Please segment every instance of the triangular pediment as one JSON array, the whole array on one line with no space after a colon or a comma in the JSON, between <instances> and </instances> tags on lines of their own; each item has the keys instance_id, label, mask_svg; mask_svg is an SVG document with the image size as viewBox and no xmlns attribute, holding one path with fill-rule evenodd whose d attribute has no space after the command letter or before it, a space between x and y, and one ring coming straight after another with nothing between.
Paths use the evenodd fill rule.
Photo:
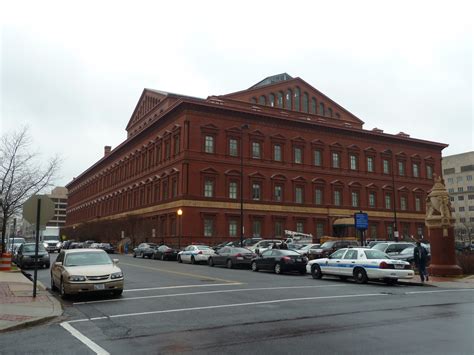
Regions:
<instances>
[{"instance_id":1,"label":"triangular pediment","mask_svg":"<svg viewBox=\"0 0 474 355\"><path fill-rule=\"evenodd\" d=\"M308 181L304 178L305 177L299 176L296 177L291 180L294 182L304 182Z\"/></svg>"},{"instance_id":2,"label":"triangular pediment","mask_svg":"<svg viewBox=\"0 0 474 355\"><path fill-rule=\"evenodd\" d=\"M277 134L273 135L269 138L273 140L278 140L282 141L286 140L286 137L280 134Z\"/></svg>"},{"instance_id":3,"label":"triangular pediment","mask_svg":"<svg viewBox=\"0 0 474 355\"><path fill-rule=\"evenodd\" d=\"M228 169L230 170L226 170L224 174L226 175L235 176L240 176L240 171L238 170L232 169Z\"/></svg>"},{"instance_id":4,"label":"triangular pediment","mask_svg":"<svg viewBox=\"0 0 474 355\"><path fill-rule=\"evenodd\" d=\"M251 132L250 135L253 136L260 137L264 137L265 135L259 130L255 130Z\"/></svg>"},{"instance_id":5,"label":"triangular pediment","mask_svg":"<svg viewBox=\"0 0 474 355\"><path fill-rule=\"evenodd\" d=\"M357 145L353 144L350 145L346 148L349 150L356 151L360 151L360 149Z\"/></svg>"},{"instance_id":6,"label":"triangular pediment","mask_svg":"<svg viewBox=\"0 0 474 355\"><path fill-rule=\"evenodd\" d=\"M168 96L164 93L153 91L148 89L144 89L128 123L125 130L129 131L133 126L139 125L143 120L146 115L151 111L163 100Z\"/></svg>"},{"instance_id":7,"label":"triangular pediment","mask_svg":"<svg viewBox=\"0 0 474 355\"><path fill-rule=\"evenodd\" d=\"M252 178L265 179L265 176L258 172L255 172L248 175Z\"/></svg>"},{"instance_id":8,"label":"triangular pediment","mask_svg":"<svg viewBox=\"0 0 474 355\"><path fill-rule=\"evenodd\" d=\"M326 183L326 181L324 179L320 178L313 178L312 181L314 184L319 184L321 185Z\"/></svg>"},{"instance_id":9,"label":"triangular pediment","mask_svg":"<svg viewBox=\"0 0 474 355\"><path fill-rule=\"evenodd\" d=\"M207 124L202 126L201 125L201 130L206 131L211 131L215 132L219 130L219 127L215 126L217 125L211 124Z\"/></svg>"},{"instance_id":10,"label":"triangular pediment","mask_svg":"<svg viewBox=\"0 0 474 355\"><path fill-rule=\"evenodd\" d=\"M287 179L285 175L279 174L275 174L271 176L272 181L273 180L277 180L286 181Z\"/></svg>"},{"instance_id":11,"label":"triangular pediment","mask_svg":"<svg viewBox=\"0 0 474 355\"><path fill-rule=\"evenodd\" d=\"M290 140L294 143L304 143L306 142L305 139L304 139L300 136L298 136L293 138Z\"/></svg>"},{"instance_id":12,"label":"triangular pediment","mask_svg":"<svg viewBox=\"0 0 474 355\"><path fill-rule=\"evenodd\" d=\"M218 171L210 167L208 167L203 169L202 168L201 173L208 174L218 174Z\"/></svg>"}]
</instances>

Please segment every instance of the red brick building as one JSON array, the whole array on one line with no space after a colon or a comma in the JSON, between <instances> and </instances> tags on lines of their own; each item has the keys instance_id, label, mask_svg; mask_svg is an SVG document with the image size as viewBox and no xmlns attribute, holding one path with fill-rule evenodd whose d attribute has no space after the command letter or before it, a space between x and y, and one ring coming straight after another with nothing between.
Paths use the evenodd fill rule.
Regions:
<instances>
[{"instance_id":1,"label":"red brick building","mask_svg":"<svg viewBox=\"0 0 474 355\"><path fill-rule=\"evenodd\" d=\"M360 210L369 213L368 238L393 238L394 220L402 236L424 234L425 197L432 186L433 173L441 173L441 152L445 144L412 138L406 133L388 134L379 129L363 130L363 121L301 79L282 74L266 78L249 89L226 95L202 99L147 89L142 94L127 126L127 139L113 150L106 146L104 157L67 185L69 196L65 233L71 237L117 240L122 236L129 236L136 242L143 240L185 245L192 241L211 243L240 237L240 194L242 185L245 236L280 237L286 229L310 233L315 236L332 235L334 224ZM184 213L178 217L178 208Z\"/></svg>"}]
</instances>

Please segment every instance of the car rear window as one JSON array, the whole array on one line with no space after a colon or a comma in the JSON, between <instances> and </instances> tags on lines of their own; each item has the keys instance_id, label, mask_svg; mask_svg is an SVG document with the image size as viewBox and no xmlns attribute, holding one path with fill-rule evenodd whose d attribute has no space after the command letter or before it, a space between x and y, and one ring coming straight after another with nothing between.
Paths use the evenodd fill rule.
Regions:
<instances>
[{"instance_id":1,"label":"car rear window","mask_svg":"<svg viewBox=\"0 0 474 355\"><path fill-rule=\"evenodd\" d=\"M301 255L301 254L295 251L291 250L278 250L281 256L282 255L291 255L289 256L293 255L296 256Z\"/></svg>"},{"instance_id":2,"label":"car rear window","mask_svg":"<svg viewBox=\"0 0 474 355\"><path fill-rule=\"evenodd\" d=\"M334 241L329 241L331 242L326 242L321 245L320 247L323 248L332 248L336 242Z\"/></svg>"},{"instance_id":3,"label":"car rear window","mask_svg":"<svg viewBox=\"0 0 474 355\"><path fill-rule=\"evenodd\" d=\"M197 249L200 250L206 250L211 248L208 246L197 246Z\"/></svg>"},{"instance_id":4,"label":"car rear window","mask_svg":"<svg viewBox=\"0 0 474 355\"><path fill-rule=\"evenodd\" d=\"M388 255L381 251L373 249L369 249L364 251L365 254L367 259L390 259L390 257Z\"/></svg>"},{"instance_id":5,"label":"car rear window","mask_svg":"<svg viewBox=\"0 0 474 355\"><path fill-rule=\"evenodd\" d=\"M387 245L386 243L381 243L374 245L372 248L372 249L381 251L386 249Z\"/></svg>"},{"instance_id":6,"label":"car rear window","mask_svg":"<svg viewBox=\"0 0 474 355\"><path fill-rule=\"evenodd\" d=\"M35 252L35 244L24 244L23 247L23 251L26 252ZM39 244L38 247L38 251L41 252L46 252L46 251L43 245Z\"/></svg>"}]
</instances>

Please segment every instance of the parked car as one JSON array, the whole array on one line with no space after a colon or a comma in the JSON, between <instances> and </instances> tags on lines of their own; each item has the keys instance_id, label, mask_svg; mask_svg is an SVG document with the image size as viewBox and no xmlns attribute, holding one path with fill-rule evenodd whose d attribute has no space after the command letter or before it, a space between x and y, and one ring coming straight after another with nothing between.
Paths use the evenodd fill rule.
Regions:
<instances>
[{"instance_id":1,"label":"parked car","mask_svg":"<svg viewBox=\"0 0 474 355\"><path fill-rule=\"evenodd\" d=\"M110 292L116 295L122 294L124 285L124 277L122 271L117 265L118 259L112 260L105 251L96 249L79 249L77 250L62 250L59 254L51 269L51 289L54 290L58 289L61 296L65 299L68 295L75 294L102 292Z\"/></svg>"},{"instance_id":2,"label":"parked car","mask_svg":"<svg viewBox=\"0 0 474 355\"><path fill-rule=\"evenodd\" d=\"M411 246L404 249L399 253L390 257L393 259L406 261L413 265L414 263L414 252L415 246ZM427 244L422 243L422 246L427 250L428 258L428 264L431 258L430 247L430 246L431 245Z\"/></svg>"},{"instance_id":3,"label":"parked car","mask_svg":"<svg viewBox=\"0 0 474 355\"><path fill-rule=\"evenodd\" d=\"M34 267L36 258L35 257L35 253L36 243L24 243L19 246L14 256L14 261L19 268L24 269L30 267ZM38 246L38 260L37 264L39 268L43 267L48 269L50 266L50 258L48 252L41 243Z\"/></svg>"},{"instance_id":4,"label":"parked car","mask_svg":"<svg viewBox=\"0 0 474 355\"><path fill-rule=\"evenodd\" d=\"M44 236L43 239L43 245L48 252L59 252L61 248L61 244L62 244L59 236Z\"/></svg>"},{"instance_id":5,"label":"parked car","mask_svg":"<svg viewBox=\"0 0 474 355\"><path fill-rule=\"evenodd\" d=\"M73 242L69 245L69 249L80 249L84 248L84 246L83 242Z\"/></svg>"},{"instance_id":6,"label":"parked car","mask_svg":"<svg viewBox=\"0 0 474 355\"><path fill-rule=\"evenodd\" d=\"M168 260L176 260L179 250L175 249L172 248L165 245L161 245L156 249L154 250L153 259Z\"/></svg>"},{"instance_id":7,"label":"parked car","mask_svg":"<svg viewBox=\"0 0 474 355\"><path fill-rule=\"evenodd\" d=\"M251 238L247 238L243 240L243 247L248 248L253 245L262 240L262 238L258 237L253 237ZM235 246L240 246L240 241L237 242L239 243L239 244Z\"/></svg>"},{"instance_id":8,"label":"parked car","mask_svg":"<svg viewBox=\"0 0 474 355\"><path fill-rule=\"evenodd\" d=\"M231 269L236 266L241 266L250 267L252 259L257 255L250 250L245 248L235 247L223 247L215 252L215 254L209 256L208 262L209 266L224 265Z\"/></svg>"},{"instance_id":9,"label":"parked car","mask_svg":"<svg viewBox=\"0 0 474 355\"><path fill-rule=\"evenodd\" d=\"M264 239L266 240L261 240L254 244L255 245L248 246L248 249L257 254L261 254L262 253L266 250L271 249L274 244L278 245L282 243L282 241L277 239Z\"/></svg>"},{"instance_id":10,"label":"parked car","mask_svg":"<svg viewBox=\"0 0 474 355\"><path fill-rule=\"evenodd\" d=\"M414 272L408 262L392 259L386 254L376 249L358 248L344 248L338 250L326 258L311 260L306 267L308 273L309 271L314 279L319 279L325 275L330 275L339 276L341 279L354 278L357 283L365 283L369 280L383 280L388 284L392 284L396 283L398 279L410 279L414 277Z\"/></svg>"},{"instance_id":11,"label":"parked car","mask_svg":"<svg viewBox=\"0 0 474 355\"><path fill-rule=\"evenodd\" d=\"M335 240L331 241L328 241L322 244L319 248L315 249L311 249L308 253L309 258L312 259L324 258L330 255L341 248L355 247L359 246L357 242L353 240Z\"/></svg>"},{"instance_id":12,"label":"parked car","mask_svg":"<svg viewBox=\"0 0 474 355\"><path fill-rule=\"evenodd\" d=\"M62 241L61 248L60 247L61 251L63 249L69 249L71 248L71 244L76 242L73 240L67 240L63 242Z\"/></svg>"},{"instance_id":13,"label":"parked car","mask_svg":"<svg viewBox=\"0 0 474 355\"><path fill-rule=\"evenodd\" d=\"M392 257L393 256L400 254L403 250L409 247L414 247L415 245L414 243L408 242L385 242L383 243L379 243L373 246L372 249L378 250L383 252Z\"/></svg>"},{"instance_id":14,"label":"parked car","mask_svg":"<svg viewBox=\"0 0 474 355\"><path fill-rule=\"evenodd\" d=\"M217 244L216 246L212 247L212 249L216 251L217 250L224 247L225 246L236 246L240 245L240 241L228 241Z\"/></svg>"},{"instance_id":15,"label":"parked car","mask_svg":"<svg viewBox=\"0 0 474 355\"><path fill-rule=\"evenodd\" d=\"M14 238L10 238L10 240L8 244L7 249L8 250L12 253L14 253L17 248L21 245L27 242L26 241L24 238L20 237L16 237Z\"/></svg>"},{"instance_id":16,"label":"parked car","mask_svg":"<svg viewBox=\"0 0 474 355\"><path fill-rule=\"evenodd\" d=\"M308 259L297 252L292 250L270 249L265 251L260 255L252 259L251 266L252 271L267 270L273 270L277 274L289 271L297 271L301 274L306 274L306 266Z\"/></svg>"},{"instance_id":17,"label":"parked car","mask_svg":"<svg viewBox=\"0 0 474 355\"><path fill-rule=\"evenodd\" d=\"M89 248L91 244L92 245L93 243L97 243L93 240L87 240L83 242L83 247L85 248Z\"/></svg>"},{"instance_id":18,"label":"parked car","mask_svg":"<svg viewBox=\"0 0 474 355\"><path fill-rule=\"evenodd\" d=\"M101 249L105 251L110 254L111 254L115 253L115 249L113 245L110 243L95 243L97 249Z\"/></svg>"},{"instance_id":19,"label":"parked car","mask_svg":"<svg viewBox=\"0 0 474 355\"><path fill-rule=\"evenodd\" d=\"M133 257L141 256L143 258L147 257L150 258L152 257L155 251L158 247L158 245L154 243L142 243L137 246L139 247L134 248L133 253Z\"/></svg>"},{"instance_id":20,"label":"parked car","mask_svg":"<svg viewBox=\"0 0 474 355\"><path fill-rule=\"evenodd\" d=\"M177 261L181 263L182 262L190 262L191 264L207 262L209 257L215 254L214 250L208 246L204 245L188 245L184 250L179 252L177 257Z\"/></svg>"},{"instance_id":21,"label":"parked car","mask_svg":"<svg viewBox=\"0 0 474 355\"><path fill-rule=\"evenodd\" d=\"M309 254L310 253L320 248L320 244L316 243L314 244L309 244L303 245L300 247L292 250L298 251L297 252L304 256L308 256ZM288 247L289 249L293 249L289 246Z\"/></svg>"},{"instance_id":22,"label":"parked car","mask_svg":"<svg viewBox=\"0 0 474 355\"><path fill-rule=\"evenodd\" d=\"M375 245L386 242L386 240L372 240L370 241L366 241L368 242L367 245L368 248L372 248Z\"/></svg>"}]
</instances>

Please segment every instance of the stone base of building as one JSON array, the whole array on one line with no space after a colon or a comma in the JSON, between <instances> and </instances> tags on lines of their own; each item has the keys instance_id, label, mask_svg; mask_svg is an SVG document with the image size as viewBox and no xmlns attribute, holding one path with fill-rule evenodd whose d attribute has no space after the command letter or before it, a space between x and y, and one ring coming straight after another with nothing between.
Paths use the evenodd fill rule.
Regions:
<instances>
[{"instance_id":1,"label":"stone base of building","mask_svg":"<svg viewBox=\"0 0 474 355\"><path fill-rule=\"evenodd\" d=\"M455 276L462 275L463 273L462 269L457 265L433 265L433 264L428 267L428 271L429 275L438 276Z\"/></svg>"}]
</instances>

